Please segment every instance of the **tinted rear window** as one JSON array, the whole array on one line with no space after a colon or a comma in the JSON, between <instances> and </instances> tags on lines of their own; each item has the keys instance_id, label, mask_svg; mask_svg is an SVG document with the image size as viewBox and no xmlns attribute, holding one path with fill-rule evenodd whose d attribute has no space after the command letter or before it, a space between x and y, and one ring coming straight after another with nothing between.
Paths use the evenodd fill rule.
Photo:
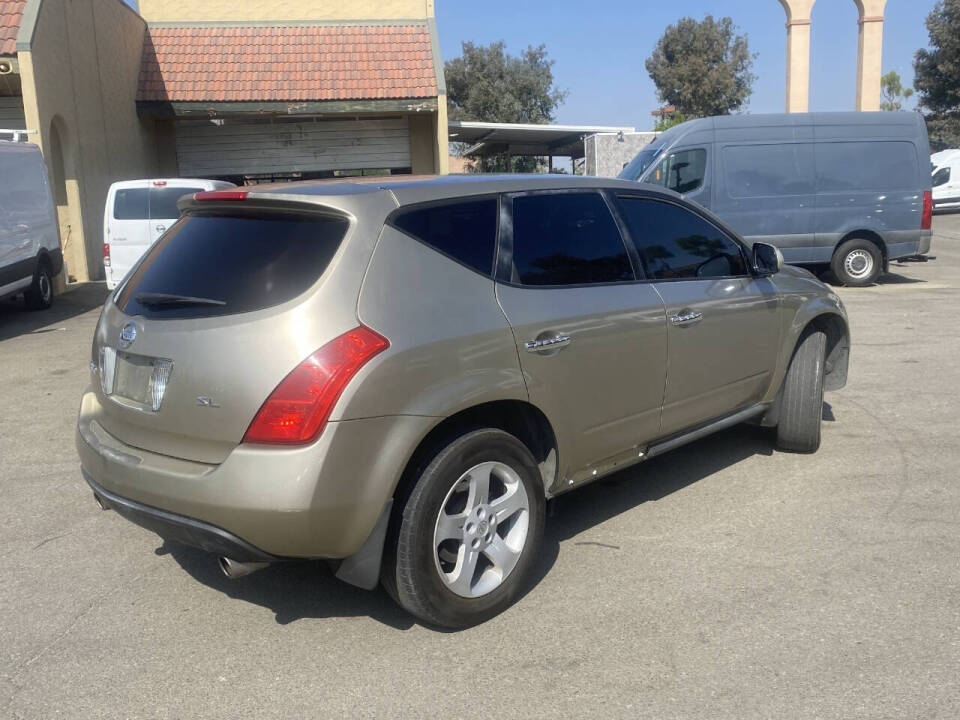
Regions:
<instances>
[{"instance_id":1,"label":"tinted rear window","mask_svg":"<svg viewBox=\"0 0 960 720\"><path fill-rule=\"evenodd\" d=\"M160 318L205 317L254 311L283 303L306 291L323 273L346 233L348 221L344 219L277 214L253 217L222 215L190 215L178 222L150 249L117 298L117 304L126 314ZM220 301L224 305L147 305L136 299L144 293L164 294Z\"/></svg>"},{"instance_id":2,"label":"tinted rear window","mask_svg":"<svg viewBox=\"0 0 960 720\"><path fill-rule=\"evenodd\" d=\"M145 188L126 188L117 190L115 194L113 214L114 219L121 220L145 220L149 218L149 191Z\"/></svg>"},{"instance_id":3,"label":"tinted rear window","mask_svg":"<svg viewBox=\"0 0 960 720\"><path fill-rule=\"evenodd\" d=\"M628 255L618 228L602 196L595 192L542 194L515 197L513 201L513 259L512 282L527 285L578 285L630 281L635 279Z\"/></svg>"},{"instance_id":4,"label":"tinted rear window","mask_svg":"<svg viewBox=\"0 0 960 720\"><path fill-rule=\"evenodd\" d=\"M819 192L854 191L868 191L919 190L923 184L919 181L917 151L912 143L901 141L872 142L860 141L856 142L830 142L818 143L815 148L817 184Z\"/></svg>"},{"instance_id":5,"label":"tinted rear window","mask_svg":"<svg viewBox=\"0 0 960 720\"><path fill-rule=\"evenodd\" d=\"M150 190L150 219L175 219L180 217L180 212L177 206L177 202L181 197L204 191L202 187L168 187L164 188L154 188Z\"/></svg>"},{"instance_id":6,"label":"tinted rear window","mask_svg":"<svg viewBox=\"0 0 960 720\"><path fill-rule=\"evenodd\" d=\"M393 225L424 243L477 271L487 275L492 273L498 218L498 201L494 198L454 202L409 209L397 214L392 221Z\"/></svg>"}]
</instances>

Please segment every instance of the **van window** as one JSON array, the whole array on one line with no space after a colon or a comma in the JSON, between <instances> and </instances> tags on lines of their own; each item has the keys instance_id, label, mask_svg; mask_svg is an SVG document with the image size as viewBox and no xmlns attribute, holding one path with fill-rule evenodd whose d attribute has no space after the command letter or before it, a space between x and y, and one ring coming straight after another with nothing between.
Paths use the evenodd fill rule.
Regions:
<instances>
[{"instance_id":1,"label":"van window","mask_svg":"<svg viewBox=\"0 0 960 720\"><path fill-rule=\"evenodd\" d=\"M295 215L286 213L266 213L261 215L188 215L175 224L147 253L127 281L116 300L117 305L127 314L163 319L205 317L254 311L283 303L306 291L321 277L345 235L349 224L345 218ZM146 294L154 294L153 302L138 300ZM190 302L191 298L213 301L208 303ZM163 295L174 296L166 300L156 300Z\"/></svg>"},{"instance_id":2,"label":"van window","mask_svg":"<svg viewBox=\"0 0 960 720\"><path fill-rule=\"evenodd\" d=\"M641 256L648 277L659 280L678 279L704 279L747 275L747 268L740 247L715 226L688 210L672 203L646 199L625 197L618 200L625 222Z\"/></svg>"},{"instance_id":3,"label":"van window","mask_svg":"<svg viewBox=\"0 0 960 720\"><path fill-rule=\"evenodd\" d=\"M943 167L935 172L932 177L932 186L935 187L943 185L949 182L951 176L950 167Z\"/></svg>"},{"instance_id":4,"label":"van window","mask_svg":"<svg viewBox=\"0 0 960 720\"><path fill-rule=\"evenodd\" d=\"M627 281L636 279L620 232L602 196L596 192L520 195L513 199L513 259L512 282L534 286L593 284Z\"/></svg>"},{"instance_id":5,"label":"van window","mask_svg":"<svg viewBox=\"0 0 960 720\"><path fill-rule=\"evenodd\" d=\"M149 192L149 200L150 206L149 211L151 219L164 219L169 220L179 218L181 213L177 207L177 202L181 197L204 191L203 187L166 187L162 188L151 188Z\"/></svg>"},{"instance_id":6,"label":"van window","mask_svg":"<svg viewBox=\"0 0 960 720\"><path fill-rule=\"evenodd\" d=\"M117 190L115 194L113 216L116 220L144 220L149 219L149 191L145 188L123 188Z\"/></svg>"},{"instance_id":7,"label":"van window","mask_svg":"<svg viewBox=\"0 0 960 720\"><path fill-rule=\"evenodd\" d=\"M727 191L730 197L739 198L809 195L814 193L813 148L808 142L764 145L729 146L724 148L722 154Z\"/></svg>"},{"instance_id":8,"label":"van window","mask_svg":"<svg viewBox=\"0 0 960 720\"><path fill-rule=\"evenodd\" d=\"M917 153L913 143L901 141L822 142L815 145L817 188L819 192L919 190Z\"/></svg>"},{"instance_id":9,"label":"van window","mask_svg":"<svg viewBox=\"0 0 960 720\"><path fill-rule=\"evenodd\" d=\"M395 227L431 247L467 266L487 276L492 274L498 219L498 201L494 198L449 203L413 208L399 212L391 221Z\"/></svg>"},{"instance_id":10,"label":"van window","mask_svg":"<svg viewBox=\"0 0 960 720\"><path fill-rule=\"evenodd\" d=\"M705 149L698 148L694 149L683 150L670 154L659 163L647 179L651 183L658 184L680 193L688 193L694 191L702 185L705 175L707 154Z\"/></svg>"}]
</instances>

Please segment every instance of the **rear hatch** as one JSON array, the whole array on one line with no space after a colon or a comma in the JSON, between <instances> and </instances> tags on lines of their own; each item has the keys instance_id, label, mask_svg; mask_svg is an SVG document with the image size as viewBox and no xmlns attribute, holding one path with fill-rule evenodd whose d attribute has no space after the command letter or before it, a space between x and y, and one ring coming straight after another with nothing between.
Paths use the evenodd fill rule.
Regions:
<instances>
[{"instance_id":1,"label":"rear hatch","mask_svg":"<svg viewBox=\"0 0 960 720\"><path fill-rule=\"evenodd\" d=\"M239 442L264 401L289 372L325 342L356 326L356 298L369 253L364 243L350 255L356 224L347 213L307 202L302 209L258 203L221 202L207 208L198 203L155 244L107 304L94 341L95 384L104 409L99 423L111 434L131 446L171 456L207 463L220 463Z\"/></svg>"}]
</instances>

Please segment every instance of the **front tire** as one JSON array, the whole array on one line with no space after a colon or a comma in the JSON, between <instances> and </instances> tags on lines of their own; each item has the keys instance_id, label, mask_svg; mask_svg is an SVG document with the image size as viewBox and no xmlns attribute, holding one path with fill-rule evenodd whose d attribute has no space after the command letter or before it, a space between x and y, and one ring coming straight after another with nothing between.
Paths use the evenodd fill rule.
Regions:
<instances>
[{"instance_id":1,"label":"front tire","mask_svg":"<svg viewBox=\"0 0 960 720\"><path fill-rule=\"evenodd\" d=\"M430 625L464 629L497 615L514 602L531 572L542 540L545 511L545 500L538 465L527 447L515 437L498 429L483 429L466 433L445 446L420 474L403 509L394 535L396 541L384 565L384 585L404 609Z\"/></svg>"},{"instance_id":2,"label":"front tire","mask_svg":"<svg viewBox=\"0 0 960 720\"><path fill-rule=\"evenodd\" d=\"M838 282L844 285L856 287L861 287L873 284L880 276L883 266L883 260L881 252L877 245L869 240L860 238L854 238L842 244L835 253L831 263L831 270Z\"/></svg>"},{"instance_id":3,"label":"front tire","mask_svg":"<svg viewBox=\"0 0 960 720\"><path fill-rule=\"evenodd\" d=\"M782 393L779 422L777 428L777 444L782 449L795 452L812 453L820 447L823 404L823 388L825 361L826 335L822 331L807 329L799 341L785 379Z\"/></svg>"},{"instance_id":4,"label":"front tire","mask_svg":"<svg viewBox=\"0 0 960 720\"><path fill-rule=\"evenodd\" d=\"M24 294L27 307L31 310L43 310L51 307L54 295L53 288L53 281L48 261L42 258L38 263L32 283Z\"/></svg>"}]
</instances>

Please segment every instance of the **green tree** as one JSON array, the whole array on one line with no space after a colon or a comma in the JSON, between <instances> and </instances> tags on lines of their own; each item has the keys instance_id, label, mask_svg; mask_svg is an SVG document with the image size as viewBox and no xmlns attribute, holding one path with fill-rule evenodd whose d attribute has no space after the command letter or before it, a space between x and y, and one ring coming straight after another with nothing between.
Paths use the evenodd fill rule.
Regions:
<instances>
[{"instance_id":1,"label":"green tree","mask_svg":"<svg viewBox=\"0 0 960 720\"><path fill-rule=\"evenodd\" d=\"M553 73L554 61L550 60L545 45L530 46L517 57L506 52L504 41L484 46L468 42L462 43L462 55L445 63L449 118L453 120L545 124L553 121L555 112L568 93L555 87ZM506 168L507 158L503 156L482 159L478 166L480 171L503 169L522 171L535 171L543 163L535 158L515 158L511 168Z\"/></svg>"},{"instance_id":2,"label":"green tree","mask_svg":"<svg viewBox=\"0 0 960 720\"><path fill-rule=\"evenodd\" d=\"M892 70L881 77L881 91L883 99L880 104L880 109L886 111L898 111L902 110L903 102L910 98L914 92L912 88L904 88L899 74Z\"/></svg>"},{"instance_id":3,"label":"green tree","mask_svg":"<svg viewBox=\"0 0 960 720\"><path fill-rule=\"evenodd\" d=\"M690 117L699 117L727 114L742 109L750 96L755 78L751 71L755 55L750 54L747 36L737 34L738 28L728 16L716 21L711 14L700 21L686 17L667 27L646 63L646 68L657 89L661 101L675 106L679 114Z\"/></svg>"},{"instance_id":4,"label":"green tree","mask_svg":"<svg viewBox=\"0 0 960 720\"><path fill-rule=\"evenodd\" d=\"M917 90L920 107L927 112L926 118L932 146L936 149L947 147L960 147L960 0L940 0L927 17L926 24L928 30L930 47L918 50L915 55L914 65L915 75L914 86Z\"/></svg>"}]
</instances>

